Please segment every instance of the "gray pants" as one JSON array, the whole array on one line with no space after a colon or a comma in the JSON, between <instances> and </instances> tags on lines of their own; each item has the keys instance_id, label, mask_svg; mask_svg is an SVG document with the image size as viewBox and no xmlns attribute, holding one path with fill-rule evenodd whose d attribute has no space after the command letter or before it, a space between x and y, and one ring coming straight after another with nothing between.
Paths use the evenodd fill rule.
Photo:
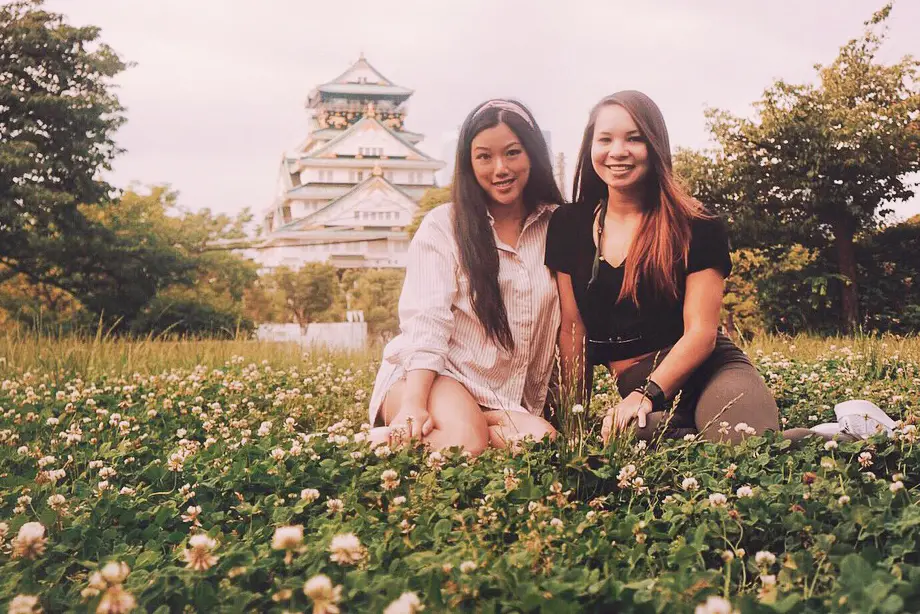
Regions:
<instances>
[{"instance_id":1,"label":"gray pants","mask_svg":"<svg viewBox=\"0 0 920 614\"><path fill-rule=\"evenodd\" d=\"M719 332L713 352L691 375L681 388L679 401L672 411L660 411L649 414L646 427L637 432L639 439L676 438L698 433L706 440L739 442L746 434L735 430L737 423L745 423L759 434L769 430L779 430L778 407L772 394L761 376L745 354L725 335ZM668 347L634 365L622 373L617 380L618 391L623 398L641 386L672 348ZM797 429L786 433L787 438L797 439L814 433L805 429ZM720 433L722 421L729 424L727 433Z\"/></svg>"}]
</instances>

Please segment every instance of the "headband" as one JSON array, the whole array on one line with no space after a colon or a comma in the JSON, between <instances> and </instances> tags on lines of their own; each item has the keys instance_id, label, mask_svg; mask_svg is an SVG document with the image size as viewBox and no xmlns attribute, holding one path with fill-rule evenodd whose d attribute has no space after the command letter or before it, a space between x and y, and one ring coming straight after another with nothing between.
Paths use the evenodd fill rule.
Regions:
<instances>
[{"instance_id":1,"label":"headband","mask_svg":"<svg viewBox=\"0 0 920 614\"><path fill-rule=\"evenodd\" d=\"M473 118L477 117L484 111L491 108L495 108L511 112L525 120L530 127L536 129L533 121L521 105L510 101L499 99L494 99L485 103L474 113Z\"/></svg>"}]
</instances>

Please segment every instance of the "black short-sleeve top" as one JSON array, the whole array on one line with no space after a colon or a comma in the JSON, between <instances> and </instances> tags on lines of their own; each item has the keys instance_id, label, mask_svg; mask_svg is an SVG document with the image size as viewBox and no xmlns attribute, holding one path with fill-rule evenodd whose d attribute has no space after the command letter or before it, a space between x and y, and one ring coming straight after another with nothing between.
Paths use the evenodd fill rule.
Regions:
<instances>
[{"instance_id":1,"label":"black short-sleeve top","mask_svg":"<svg viewBox=\"0 0 920 614\"><path fill-rule=\"evenodd\" d=\"M730 247L725 225L719 217L695 218L691 224L691 241L686 262L681 261L679 275L679 295L676 301L663 299L644 292L640 278L638 292L640 306L627 299L616 303L623 281L625 265L614 267L605 261L600 262L597 279L589 288L595 253L594 208L575 203L562 206L555 211L548 227L545 262L552 271L570 274L576 302L586 329L586 351L588 360L593 364L604 364L658 350L673 344L683 335L683 292L685 277L694 272L714 268L727 278L731 271Z\"/></svg>"}]
</instances>

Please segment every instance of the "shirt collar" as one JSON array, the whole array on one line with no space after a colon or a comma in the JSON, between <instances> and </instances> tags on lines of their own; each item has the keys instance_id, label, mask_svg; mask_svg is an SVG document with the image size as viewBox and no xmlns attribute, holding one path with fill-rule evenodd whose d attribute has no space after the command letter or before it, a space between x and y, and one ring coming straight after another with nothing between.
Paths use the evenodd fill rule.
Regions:
<instances>
[{"instance_id":1,"label":"shirt collar","mask_svg":"<svg viewBox=\"0 0 920 614\"><path fill-rule=\"evenodd\" d=\"M526 226L529 222L538 220L548 212L554 211L560 205L547 203L541 203L536 208L527 218L524 222ZM495 220L491 213L487 209L487 218L489 221L490 225L494 225Z\"/></svg>"}]
</instances>

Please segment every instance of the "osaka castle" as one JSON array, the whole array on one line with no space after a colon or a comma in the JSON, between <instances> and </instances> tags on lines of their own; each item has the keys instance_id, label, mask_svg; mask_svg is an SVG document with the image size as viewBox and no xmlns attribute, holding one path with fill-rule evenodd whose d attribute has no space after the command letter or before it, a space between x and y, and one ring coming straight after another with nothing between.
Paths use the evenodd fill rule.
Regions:
<instances>
[{"instance_id":1,"label":"osaka castle","mask_svg":"<svg viewBox=\"0 0 920 614\"><path fill-rule=\"evenodd\" d=\"M305 140L282 158L274 201L264 214L262 239L249 252L267 271L283 265L295 269L307 262L327 262L343 268L405 267L409 238L405 230L416 212L417 202L426 190L436 185L435 173L445 165L417 148L424 136L406 129L407 102L414 91L393 83L373 67L362 54L358 61L338 77L315 88L305 102L310 118L310 131Z\"/></svg>"}]
</instances>

